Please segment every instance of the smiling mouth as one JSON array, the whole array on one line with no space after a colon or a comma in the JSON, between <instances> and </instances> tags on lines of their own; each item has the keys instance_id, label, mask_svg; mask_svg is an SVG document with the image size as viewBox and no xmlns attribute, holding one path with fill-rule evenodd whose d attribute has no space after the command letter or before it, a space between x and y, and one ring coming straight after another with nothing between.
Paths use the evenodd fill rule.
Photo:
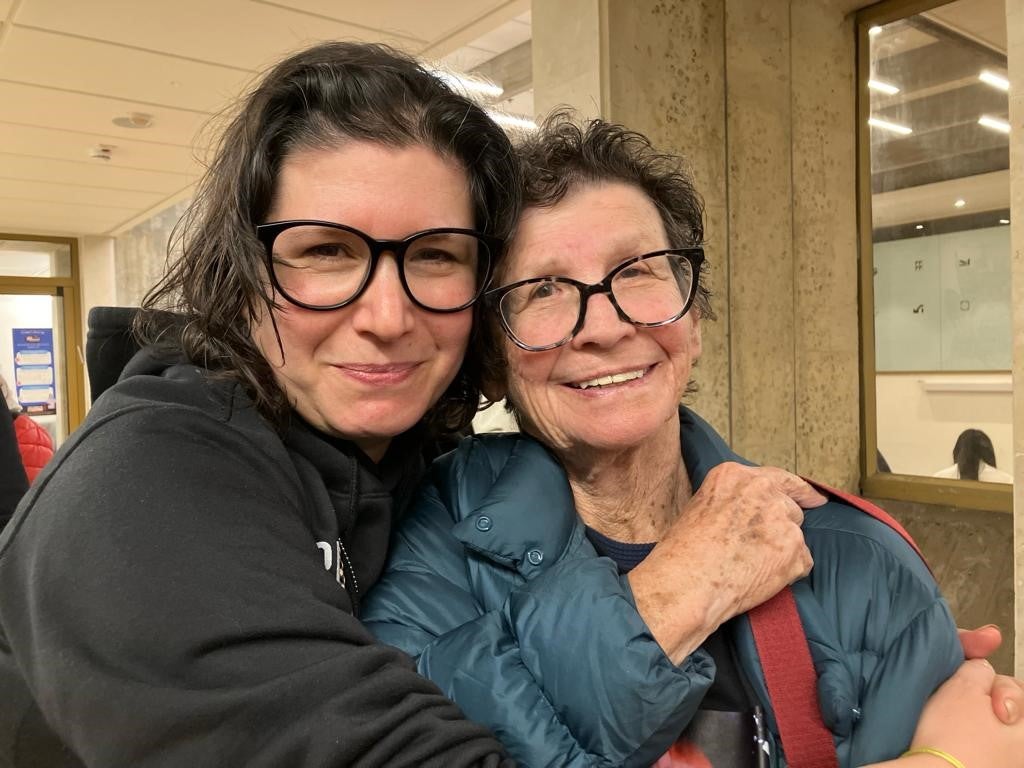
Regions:
<instances>
[{"instance_id":1,"label":"smiling mouth","mask_svg":"<svg viewBox=\"0 0 1024 768\"><path fill-rule=\"evenodd\" d=\"M569 383L568 386L575 389L584 390L597 387L600 388L621 384L638 379L643 377L652 370L654 365L646 368L609 375L581 382Z\"/></svg>"}]
</instances>

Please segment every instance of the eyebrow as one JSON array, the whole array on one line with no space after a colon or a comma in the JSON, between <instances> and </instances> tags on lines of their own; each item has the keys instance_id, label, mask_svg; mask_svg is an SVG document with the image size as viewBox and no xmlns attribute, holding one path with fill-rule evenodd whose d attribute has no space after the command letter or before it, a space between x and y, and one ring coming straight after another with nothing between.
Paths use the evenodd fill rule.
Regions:
<instances>
[{"instance_id":1,"label":"eyebrow","mask_svg":"<svg viewBox=\"0 0 1024 768\"><path fill-rule=\"evenodd\" d=\"M602 242L602 249L613 255L605 262L605 273L628 259L671 246L662 245L652 241L646 245L636 246L638 242L644 242L647 234L634 232ZM512 271L507 272L504 282L515 282L548 276L568 276L571 267L578 262L577 258L567 256L563 253L552 254L546 251L529 274L513 277ZM586 255L581 252L576 252L581 255Z\"/></svg>"}]
</instances>

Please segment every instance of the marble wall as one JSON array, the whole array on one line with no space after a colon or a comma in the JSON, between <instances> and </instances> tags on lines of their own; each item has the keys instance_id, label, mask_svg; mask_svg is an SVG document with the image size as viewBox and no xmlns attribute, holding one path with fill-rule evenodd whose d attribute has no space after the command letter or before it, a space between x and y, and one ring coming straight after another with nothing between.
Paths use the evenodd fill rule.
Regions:
<instances>
[{"instance_id":1,"label":"marble wall","mask_svg":"<svg viewBox=\"0 0 1024 768\"><path fill-rule=\"evenodd\" d=\"M171 206L116 238L114 250L116 285L116 304L120 306L138 306L146 292L162 277L166 270L169 250L169 244L173 229L187 208L189 200Z\"/></svg>"}]
</instances>

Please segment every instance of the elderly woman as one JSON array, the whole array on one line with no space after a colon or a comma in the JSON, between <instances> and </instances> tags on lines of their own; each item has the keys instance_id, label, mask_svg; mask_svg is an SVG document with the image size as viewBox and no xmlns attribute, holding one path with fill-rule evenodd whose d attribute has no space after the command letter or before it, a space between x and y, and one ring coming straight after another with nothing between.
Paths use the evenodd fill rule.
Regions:
<instances>
[{"instance_id":1,"label":"elderly woman","mask_svg":"<svg viewBox=\"0 0 1024 768\"><path fill-rule=\"evenodd\" d=\"M702 209L688 177L637 134L597 120L582 130L558 115L523 149L526 209L489 297L498 320L489 395L506 397L526 434L472 438L436 464L426 490L399 532L388 570L367 603L364 619L376 636L417 656L419 668L459 704L468 716L493 728L522 766L706 765L682 757L703 754L716 766L786 765L770 696L745 613L791 582L817 676L821 716L834 740L840 766L854 766L898 756L910 746L923 705L963 659L953 622L929 570L908 544L886 525L838 501L827 501L782 471L749 468L699 416L679 404L701 351L701 323L712 316L701 280ZM943 759L930 752L903 759L924 766ZM946 742L920 745L935 750L966 748L950 736ZM1020 729L997 726L1015 738L1021 745ZM926 736L946 739L946 731L932 728ZM762 710L768 733L757 733Z\"/></svg>"}]
</instances>

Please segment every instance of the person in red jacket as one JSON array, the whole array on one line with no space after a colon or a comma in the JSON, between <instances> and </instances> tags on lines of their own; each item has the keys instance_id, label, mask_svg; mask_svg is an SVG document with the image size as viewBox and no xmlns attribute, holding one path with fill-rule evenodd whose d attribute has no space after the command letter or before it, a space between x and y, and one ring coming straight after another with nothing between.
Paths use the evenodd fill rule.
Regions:
<instances>
[{"instance_id":1,"label":"person in red jacket","mask_svg":"<svg viewBox=\"0 0 1024 768\"><path fill-rule=\"evenodd\" d=\"M22 412L21 405L3 377L0 377L0 387L12 417L19 450L26 474L30 484L54 454L54 446L50 434L44 427Z\"/></svg>"}]
</instances>

